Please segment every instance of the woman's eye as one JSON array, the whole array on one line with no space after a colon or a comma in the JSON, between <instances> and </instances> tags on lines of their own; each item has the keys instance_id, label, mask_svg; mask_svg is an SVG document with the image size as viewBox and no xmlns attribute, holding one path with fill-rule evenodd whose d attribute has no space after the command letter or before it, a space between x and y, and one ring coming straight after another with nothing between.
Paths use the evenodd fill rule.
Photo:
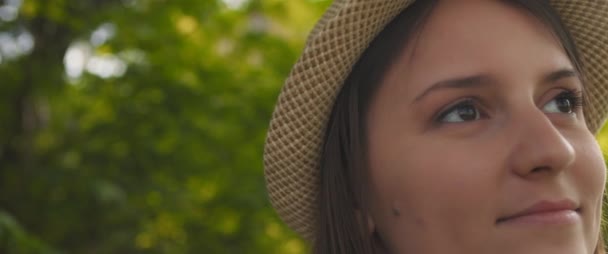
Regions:
<instances>
[{"instance_id":1,"label":"woman's eye","mask_svg":"<svg viewBox=\"0 0 608 254\"><path fill-rule=\"evenodd\" d=\"M454 106L446 111L447 112L442 113L438 119L439 122L448 123L455 123L471 121L480 120L480 113L478 109L472 103L467 101Z\"/></svg>"},{"instance_id":2,"label":"woman's eye","mask_svg":"<svg viewBox=\"0 0 608 254\"><path fill-rule=\"evenodd\" d=\"M562 113L571 114L575 112L577 107L580 107L582 104L582 100L581 96L576 93L572 91L565 91L543 106L543 111L547 113Z\"/></svg>"}]
</instances>

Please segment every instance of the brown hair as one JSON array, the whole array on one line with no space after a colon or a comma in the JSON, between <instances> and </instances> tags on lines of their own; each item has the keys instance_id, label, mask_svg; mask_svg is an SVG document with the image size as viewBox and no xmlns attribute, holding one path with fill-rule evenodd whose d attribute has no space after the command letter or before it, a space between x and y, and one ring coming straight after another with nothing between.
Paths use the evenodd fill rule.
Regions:
<instances>
[{"instance_id":1,"label":"brown hair","mask_svg":"<svg viewBox=\"0 0 608 254\"><path fill-rule=\"evenodd\" d=\"M415 37L439 0L427 0L414 2L388 24L372 42L352 69L336 99L328 123L321 155L319 191L317 199L318 210L316 215L313 254L369 254L378 253L383 244L376 232L370 235L367 223L367 206L367 153L365 121L370 102L374 95L386 72L408 43L415 42ZM582 75L584 83L584 67L574 41L558 15L547 0L530 1L526 0L503 0L503 2L513 5L535 16L551 30L563 47L573 65ZM594 254L604 254L604 244L601 234Z\"/></svg>"}]
</instances>

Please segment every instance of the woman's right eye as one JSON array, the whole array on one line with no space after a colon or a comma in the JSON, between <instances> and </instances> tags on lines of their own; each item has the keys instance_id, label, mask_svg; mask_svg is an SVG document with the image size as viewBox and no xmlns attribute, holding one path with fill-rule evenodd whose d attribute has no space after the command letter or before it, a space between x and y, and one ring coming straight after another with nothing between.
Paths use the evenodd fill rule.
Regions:
<instances>
[{"instance_id":1,"label":"woman's right eye","mask_svg":"<svg viewBox=\"0 0 608 254\"><path fill-rule=\"evenodd\" d=\"M437 121L441 123L459 123L463 122L479 120L481 118L481 114L477 108L472 101L468 100L459 103L447 109L447 110L440 114Z\"/></svg>"}]
</instances>

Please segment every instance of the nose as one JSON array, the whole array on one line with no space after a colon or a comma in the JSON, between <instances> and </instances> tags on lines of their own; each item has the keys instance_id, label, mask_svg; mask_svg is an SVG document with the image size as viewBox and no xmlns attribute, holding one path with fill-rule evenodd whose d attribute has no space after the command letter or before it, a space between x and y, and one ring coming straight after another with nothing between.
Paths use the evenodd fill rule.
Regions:
<instances>
[{"instance_id":1,"label":"nose","mask_svg":"<svg viewBox=\"0 0 608 254\"><path fill-rule=\"evenodd\" d=\"M522 116L518 122L511 125L514 144L508 160L512 171L517 175L526 178L537 178L541 176L552 175L558 174L569 167L574 162L576 154L572 144L564 137L560 131L542 111L539 110Z\"/></svg>"}]
</instances>

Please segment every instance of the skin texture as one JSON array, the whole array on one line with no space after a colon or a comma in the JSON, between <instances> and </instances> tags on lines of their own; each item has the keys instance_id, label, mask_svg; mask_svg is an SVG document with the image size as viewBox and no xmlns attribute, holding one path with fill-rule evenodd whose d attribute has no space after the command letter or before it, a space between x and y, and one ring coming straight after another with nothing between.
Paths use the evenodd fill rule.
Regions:
<instances>
[{"instance_id":1,"label":"skin texture","mask_svg":"<svg viewBox=\"0 0 608 254\"><path fill-rule=\"evenodd\" d=\"M536 19L523 11L496 1L471 0L467 1L441 1L422 28L418 37L408 45L388 72L373 99L367 118L370 178L370 229L378 233L388 253L513 253L526 254L593 253L598 240L601 211L601 202L605 179L605 165L598 145L586 126L581 107L570 113L555 111L556 97L567 90L583 90L583 84L577 76L567 76L550 80L546 76L557 71L574 69L567 56L551 32ZM497 223L498 219L525 209L542 200L553 201L571 199L580 209L574 222L553 224ZM462 119L457 113L440 119L438 115L468 97L479 112L479 118L462 122L448 122ZM466 87L426 90L438 82L480 75L484 76Z\"/></svg>"}]
</instances>

